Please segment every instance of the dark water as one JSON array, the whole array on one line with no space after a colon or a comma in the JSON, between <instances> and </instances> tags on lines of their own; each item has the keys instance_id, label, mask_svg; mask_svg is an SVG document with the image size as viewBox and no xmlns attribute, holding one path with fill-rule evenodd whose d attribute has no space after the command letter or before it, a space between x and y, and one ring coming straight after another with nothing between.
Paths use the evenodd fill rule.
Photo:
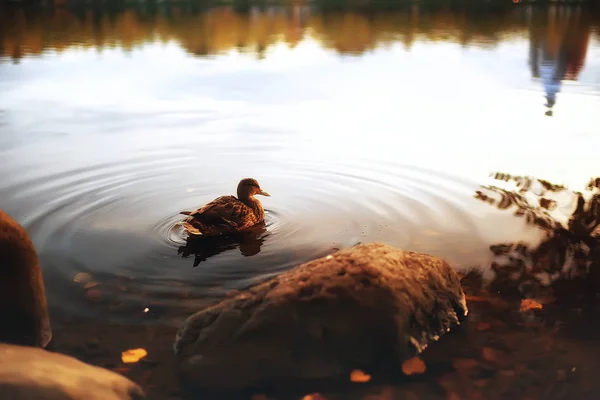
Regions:
<instances>
[{"instance_id":1,"label":"dark water","mask_svg":"<svg viewBox=\"0 0 600 400\"><path fill-rule=\"evenodd\" d=\"M381 241L404 248L442 256L459 269L490 263L489 244L521 238L536 241L540 232L473 199L474 192L494 170L533 175L575 186L597 175L600 116L600 21L584 6L534 7L520 4L473 10L456 5L430 6L423 4L384 10L371 9L335 10L314 6L197 9L188 5L122 9L4 8L0 20L0 206L26 227L39 250L52 307L70 315L103 314L135 324L145 308L166 319L170 312L187 314L208 299L248 285L320 255L361 242ZM186 242L175 225L180 210L194 208L220 195L233 194L239 178L254 176L273 197L261 199L267 211L267 231L250 244L252 257L232 247L194 266L194 255L184 258L177 251ZM86 299L80 280L82 272L101 285L101 298Z\"/></svg>"}]
</instances>

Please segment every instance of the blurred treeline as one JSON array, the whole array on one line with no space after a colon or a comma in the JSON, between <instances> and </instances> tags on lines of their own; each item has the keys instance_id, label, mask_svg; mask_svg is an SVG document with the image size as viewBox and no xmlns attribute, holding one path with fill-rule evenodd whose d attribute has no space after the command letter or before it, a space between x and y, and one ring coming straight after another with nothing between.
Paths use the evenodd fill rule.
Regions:
<instances>
[{"instance_id":1,"label":"blurred treeline","mask_svg":"<svg viewBox=\"0 0 600 400\"><path fill-rule=\"evenodd\" d=\"M382 45L400 43L409 48L416 40L455 42L464 46L473 43L483 46L493 46L508 37L524 37L536 26L546 26L553 13L546 7L519 3L513 4L512 0L424 0L419 2L372 0L323 0L309 3L289 0L284 4L269 2L235 0L227 4L203 1L149 1L130 3L120 0L63 1L60 5L55 1L44 4L2 3L0 14L0 55L17 60L23 56L39 54L50 49L58 51L71 47L85 47L99 50L118 47L128 50L152 41L175 41L187 51L199 56L216 54L233 49L261 54L271 44L282 41L293 47L308 35L320 41L323 46L344 53L361 53ZM575 6L552 6L574 10L580 30L600 36L596 15L588 3Z\"/></svg>"}]
</instances>

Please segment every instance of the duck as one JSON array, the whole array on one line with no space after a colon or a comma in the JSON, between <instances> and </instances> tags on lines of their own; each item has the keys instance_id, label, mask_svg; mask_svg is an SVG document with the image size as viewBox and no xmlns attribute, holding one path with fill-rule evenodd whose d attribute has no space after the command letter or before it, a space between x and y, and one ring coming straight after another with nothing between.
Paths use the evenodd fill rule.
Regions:
<instances>
[{"instance_id":1,"label":"duck","mask_svg":"<svg viewBox=\"0 0 600 400\"><path fill-rule=\"evenodd\" d=\"M179 223L189 235L211 237L235 234L264 222L264 209L260 201L253 196L257 195L272 196L267 192L262 190L257 180L253 178L245 178L240 180L237 189L237 197L230 195L219 197L202 206L194 211L182 211L179 213L189 217Z\"/></svg>"}]
</instances>

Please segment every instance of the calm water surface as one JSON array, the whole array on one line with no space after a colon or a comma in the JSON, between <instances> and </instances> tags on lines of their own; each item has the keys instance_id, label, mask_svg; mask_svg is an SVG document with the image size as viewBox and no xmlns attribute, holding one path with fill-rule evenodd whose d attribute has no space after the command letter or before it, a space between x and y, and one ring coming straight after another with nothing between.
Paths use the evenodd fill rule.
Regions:
<instances>
[{"instance_id":1,"label":"calm water surface","mask_svg":"<svg viewBox=\"0 0 600 400\"><path fill-rule=\"evenodd\" d=\"M226 7L203 10L169 7L147 10L4 10L0 22L0 206L29 229L40 254L52 304L71 313L90 313L79 285L72 282L77 273L85 272L102 285L111 312L123 303L140 310L150 304L192 310L202 299L245 286L317 256L361 242L381 241L408 249L443 256L459 268L488 263L490 243L522 237L535 238L536 233L512 218L474 200L473 193L492 171L531 174L577 187L599 172L600 80L600 24L586 9L575 7L533 8L526 6L474 13L412 7L396 11L328 11L303 6L237 10ZM267 230L251 243L254 255L248 256L233 247L194 266L194 256L182 258L178 251L185 241L175 224L180 210L194 208L220 195L234 193L239 178L254 176L273 197L261 199L268 212Z\"/></svg>"}]
</instances>

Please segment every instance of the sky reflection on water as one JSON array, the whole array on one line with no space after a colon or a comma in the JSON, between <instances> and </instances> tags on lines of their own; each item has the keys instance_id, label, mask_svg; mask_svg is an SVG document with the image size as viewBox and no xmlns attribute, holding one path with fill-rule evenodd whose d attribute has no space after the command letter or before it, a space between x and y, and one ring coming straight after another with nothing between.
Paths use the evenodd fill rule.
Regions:
<instances>
[{"instance_id":1,"label":"sky reflection on water","mask_svg":"<svg viewBox=\"0 0 600 400\"><path fill-rule=\"evenodd\" d=\"M443 256L461 267L483 263L489 255L488 244L533 233L473 200L473 192L492 170L533 175L578 188L596 175L600 100L600 46L596 21L581 8L518 8L492 13L473 14L414 8L396 12L323 11L294 7L237 13L226 7L195 13L180 12L145 14L132 8L114 13L72 13L60 9L44 14L21 12L0 27L2 48L0 66L0 147L3 208L28 228L48 267L68 277L80 271L132 274L161 292L172 278L204 288L226 282L233 287L276 272L333 249L373 240ZM191 263L176 258L177 248L168 230L179 212L231 191L241 176L255 176L273 196L265 202L272 218L271 232L259 254L245 259L236 251L209 259L205 268L191 271ZM98 242L114 250L103 253Z\"/></svg>"}]
</instances>

